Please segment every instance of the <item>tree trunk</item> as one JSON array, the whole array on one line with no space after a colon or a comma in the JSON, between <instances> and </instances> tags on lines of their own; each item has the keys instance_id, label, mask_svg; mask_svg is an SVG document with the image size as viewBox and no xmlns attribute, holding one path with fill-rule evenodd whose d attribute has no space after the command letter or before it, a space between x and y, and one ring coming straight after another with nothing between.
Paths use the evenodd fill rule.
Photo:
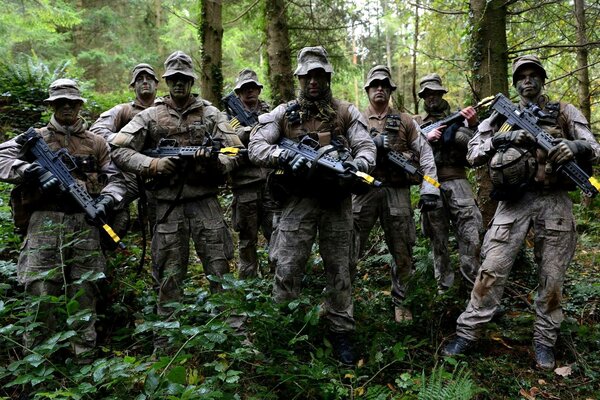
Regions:
<instances>
[{"instance_id":1,"label":"tree trunk","mask_svg":"<svg viewBox=\"0 0 600 400\"><path fill-rule=\"evenodd\" d=\"M417 53L418 47L419 25L419 18L420 0L415 0L415 27L413 37L413 43L412 66L412 93L414 105L413 114L418 114L418 98L416 85L417 77Z\"/></svg>"},{"instance_id":2,"label":"tree trunk","mask_svg":"<svg viewBox=\"0 0 600 400\"><path fill-rule=\"evenodd\" d=\"M476 100L501 92L508 95L508 78L507 74L508 52L506 34L506 9L505 0L470 0L470 15L472 30L470 59L472 63L472 80L474 95ZM486 166L476 170L476 179L478 184L477 197L483 218L484 226L486 226L492 218L498 203L490 199L492 186Z\"/></svg>"},{"instance_id":3,"label":"tree trunk","mask_svg":"<svg viewBox=\"0 0 600 400\"><path fill-rule=\"evenodd\" d=\"M574 4L577 29L577 44L579 45L576 56L577 62L578 93L579 107L582 112L589 122L591 119L590 84L588 65L588 50L587 46L588 42L586 30L585 7L585 0L575 0Z\"/></svg>"},{"instance_id":4,"label":"tree trunk","mask_svg":"<svg viewBox=\"0 0 600 400\"><path fill-rule=\"evenodd\" d=\"M277 105L295 98L294 87L294 80L291 63L290 42L288 28L288 22L284 0L271 0L266 2L265 14L266 24L267 50L268 59L267 68L270 86L272 91L272 101L273 105Z\"/></svg>"},{"instance_id":5,"label":"tree trunk","mask_svg":"<svg viewBox=\"0 0 600 400\"><path fill-rule=\"evenodd\" d=\"M222 18L222 0L202 0L201 5L201 19L199 29L199 34L202 48L201 55L200 85L202 97L216 105L220 105L223 83L223 79L221 66L222 62L222 39L223 35Z\"/></svg>"}]
</instances>

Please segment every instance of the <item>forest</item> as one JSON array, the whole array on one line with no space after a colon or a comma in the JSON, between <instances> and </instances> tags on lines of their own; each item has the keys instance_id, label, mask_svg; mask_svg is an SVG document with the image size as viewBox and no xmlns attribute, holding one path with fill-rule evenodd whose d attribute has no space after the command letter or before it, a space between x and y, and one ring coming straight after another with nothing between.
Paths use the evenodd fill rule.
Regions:
<instances>
[{"instance_id":1,"label":"forest","mask_svg":"<svg viewBox=\"0 0 600 400\"><path fill-rule=\"evenodd\" d=\"M58 331L33 348L22 345L22 335L36 328L29 298L16 278L16 265L24 238L14 231L9 198L12 185L0 182L0 399L526 399L600 399L600 200L571 191L578 234L577 250L565 277L563 305L565 316L556 347L557 369L545 372L536 368L531 343L538 276L532 242L528 240L517 258L502 300L502 313L491 321L477 347L465 355L444 358L439 351L455 333L456 321L469 299L469 289L458 283L442 295L436 291L430 242L419 230L413 251L414 271L408 284L407 300L415 319L402 323L394 322L389 280L392 261L379 226L371 232L367 253L358 261L358 277L353 283L356 350L359 360L352 368L338 363L325 333L327 327L320 312L326 277L316 243L308 265L301 296L283 308L271 299L272 280L265 240L260 240L260 278L240 280L233 271L218 281L227 290L211 295L208 282L217 278L205 275L200 261L191 257L184 297L173 320L159 321L155 313L156 297L146 236L137 222L124 239L127 249L108 252L108 268L104 275L86 278L98 280L101 290L98 300L98 352L95 361L82 367L73 361L67 350L74 332L70 324L81 316L76 299L65 294L49 299L65 317ZM417 96L420 78L435 71L450 91L445 97L455 111L501 92L515 100L510 71L512 60L524 54L537 54L549 75L544 89L550 98L574 104L584 115L600 141L600 3L596 0L352 0L202 0L196 1L174 0L2 0L0 56L0 136L3 142L32 127L46 126L51 114L44 104L50 83L58 78L76 78L87 101L81 113L90 125L105 110L136 97L129 85L133 65L148 62L161 76L166 56L179 49L192 57L198 78L192 90L222 109L221 99L233 90L235 78L242 68L253 68L264 86L260 97L274 106L294 98L299 84L293 75L299 50L307 46L325 46L334 69L331 83L333 96L353 103L362 111L369 105L363 86L368 70L379 63L388 66L398 87L391 100L396 108L411 114L423 114L423 101ZM485 222L489 222L496 206L489 199L490 184L485 167L468 172ZM173 355L153 355L153 335L158 330L178 349ZM226 323L229 316L246 315L248 343ZM224 185L218 200L231 222L232 192ZM163 79L158 83L158 96L169 93ZM418 203L418 188L412 188L413 206ZM481 120L490 114L484 107L478 111ZM414 220L419 228L420 211L415 207ZM452 264L458 266L458 255L452 255Z\"/></svg>"}]
</instances>

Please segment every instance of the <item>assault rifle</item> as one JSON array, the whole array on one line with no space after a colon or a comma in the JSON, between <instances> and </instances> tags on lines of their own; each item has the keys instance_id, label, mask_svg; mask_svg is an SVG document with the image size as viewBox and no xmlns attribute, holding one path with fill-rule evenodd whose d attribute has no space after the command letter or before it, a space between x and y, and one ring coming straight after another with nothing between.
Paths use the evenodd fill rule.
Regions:
<instances>
[{"instance_id":1,"label":"assault rifle","mask_svg":"<svg viewBox=\"0 0 600 400\"><path fill-rule=\"evenodd\" d=\"M458 111L440 120L433 123L427 123L420 126L421 132L426 135L433 130L441 126L449 127L456 123L462 123L465 119L459 111ZM472 108L476 109L486 105L490 103L494 100L494 96L490 96L483 99Z\"/></svg>"},{"instance_id":2,"label":"assault rifle","mask_svg":"<svg viewBox=\"0 0 600 400\"><path fill-rule=\"evenodd\" d=\"M174 157L179 157L184 159L189 158L194 158L196 154L199 150L204 149L213 155L224 154L232 157L241 154L247 153L247 149L245 149L234 147L220 147L217 140L212 144L197 146L178 146L177 139L170 139L162 138L156 148L144 150L142 154L155 158Z\"/></svg>"},{"instance_id":3,"label":"assault rifle","mask_svg":"<svg viewBox=\"0 0 600 400\"><path fill-rule=\"evenodd\" d=\"M60 183L60 189L64 192L68 193L90 220L96 225L102 228L105 232L120 249L126 248L119 237L107 223L98 213L95 201L90 195L85 188L78 184L70 173L77 168L75 161L69 154L66 149L61 149L54 153L49 147L45 140L37 133L33 127L30 127L24 134L18 137L17 142L23 146L26 154L31 154L35 160L44 168L50 172L57 178ZM70 169L63 160L66 160L71 167Z\"/></svg>"},{"instance_id":4,"label":"assault rifle","mask_svg":"<svg viewBox=\"0 0 600 400\"><path fill-rule=\"evenodd\" d=\"M496 95L491 108L507 119L498 132L508 132L515 126L529 132L536 138L536 142L539 147L547 152L555 146L555 139L545 131L537 124L538 119L541 115L541 111L538 106L531 105L527 108L521 110L506 97L500 93ZM561 172L580 188L585 196L592 197L598 194L600 190L600 182L594 177L587 174L573 159L559 166L557 170Z\"/></svg>"},{"instance_id":5,"label":"assault rifle","mask_svg":"<svg viewBox=\"0 0 600 400\"><path fill-rule=\"evenodd\" d=\"M222 101L226 110L228 114L236 118L240 125L248 127L255 125L258 121L258 114L255 112L250 112L245 110L242 103L238 97L237 97L233 91L226 96L222 98ZM232 125L235 129L239 125L232 122Z\"/></svg>"},{"instance_id":6,"label":"assault rifle","mask_svg":"<svg viewBox=\"0 0 600 400\"><path fill-rule=\"evenodd\" d=\"M377 187L381 187L381 182L376 180L375 178L361 171L351 171L344 167L342 161L338 160L326 153L320 153L316 150L319 146L319 142L307 136L305 136L300 142L296 142L283 136L278 143L278 146L282 148L303 156L308 159L311 163L316 164L334 172L342 174L349 172L363 183Z\"/></svg>"},{"instance_id":7,"label":"assault rifle","mask_svg":"<svg viewBox=\"0 0 600 400\"><path fill-rule=\"evenodd\" d=\"M389 150L386 155L386 159L395 165L399 167L408 174L411 175L416 176L422 180L424 180L437 188L440 188L441 184L433 178L428 175L423 174L421 170L414 165L410 160L401 153L393 150Z\"/></svg>"}]
</instances>

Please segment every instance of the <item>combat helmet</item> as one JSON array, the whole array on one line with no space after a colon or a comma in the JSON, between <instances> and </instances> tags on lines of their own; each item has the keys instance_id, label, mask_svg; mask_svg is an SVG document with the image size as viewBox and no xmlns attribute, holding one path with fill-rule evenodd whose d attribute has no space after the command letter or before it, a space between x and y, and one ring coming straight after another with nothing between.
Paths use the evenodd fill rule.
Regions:
<instances>
[{"instance_id":1,"label":"combat helmet","mask_svg":"<svg viewBox=\"0 0 600 400\"><path fill-rule=\"evenodd\" d=\"M536 157L529 150L513 146L502 146L494 155L491 159L489 165L489 173L492 183L496 189L500 189L504 191L518 190L524 188L527 184L531 183L536 173L537 167Z\"/></svg>"}]
</instances>

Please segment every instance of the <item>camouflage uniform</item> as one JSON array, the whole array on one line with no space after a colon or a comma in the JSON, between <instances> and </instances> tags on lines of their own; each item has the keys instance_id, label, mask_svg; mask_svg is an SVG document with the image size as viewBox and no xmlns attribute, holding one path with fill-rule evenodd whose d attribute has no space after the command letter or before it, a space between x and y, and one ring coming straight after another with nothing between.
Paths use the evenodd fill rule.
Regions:
<instances>
[{"instance_id":1,"label":"camouflage uniform","mask_svg":"<svg viewBox=\"0 0 600 400\"><path fill-rule=\"evenodd\" d=\"M452 141L447 143L443 139L430 141L434 156L439 180L443 194L436 209L421 214L422 232L431 240L432 246L435 278L441 291L453 286L454 274L451 264L449 248L449 233L452 225L458 246L459 262L460 270L464 278L472 285L480 265L479 259L481 244L480 236L483 230L482 223L482 217L478 207L470 184L466 175L466 168L469 164L466 160L467 143L473 135L473 131L461 125L455 133ZM434 109L426 109L426 114L415 119L421 125L425 123L434 123L452 114L449 104L442 99L441 107ZM430 74L421 79L419 96L423 98L426 91L433 91L443 93L448 93L442 85L441 78L436 74ZM455 129L458 127L447 127L447 129Z\"/></svg>"},{"instance_id":2,"label":"camouflage uniform","mask_svg":"<svg viewBox=\"0 0 600 400\"><path fill-rule=\"evenodd\" d=\"M568 195L568 190L573 190L546 160L546 152L538 149L535 156L537 160L537 173L520 198L508 201L500 201L483 243L482 252L484 259L466 310L458 317L457 336L469 340L475 340L479 334L480 327L491 319L499 305L507 279L516 256L530 228L534 231L534 256L539 268L539 283L535 303L534 344L541 344L550 348L554 346L563 316L561 305L563 284L566 270L574 254L576 246L576 232L571 200ZM538 123L551 135L573 141L583 141L588 149L585 153L578 154L577 161L590 165L597 162L600 157L600 148L589 128L587 120L573 105L561 102L551 102L542 94L538 99L538 106L550 116L542 120ZM479 125L479 131L469 143L468 159L475 165L483 165L497 152L491 140L499 128L491 116ZM545 79L546 73L536 56L523 56L513 62L513 81L519 70L527 67L538 69ZM522 97L521 108L527 103ZM547 368L554 365L553 357Z\"/></svg>"},{"instance_id":3,"label":"camouflage uniform","mask_svg":"<svg viewBox=\"0 0 600 400\"><path fill-rule=\"evenodd\" d=\"M153 191L153 197L156 201L156 212L157 218L152 243L153 277L159 283L158 296L158 314L167 316L173 310L163 305L180 299L189 261L189 242L192 238L206 275L221 276L229 271L229 261L233 256L233 242L217 198L219 184L223 183L223 174L230 172L238 164L238 157L219 156L218 160L192 162L189 167L171 177L167 176ZM140 154L144 150L156 148L162 138L175 139L179 146L196 146L203 145L207 133L228 146L242 146L227 120L226 115L206 101L191 93L183 108L178 109L171 94L155 100L155 105L137 114L113 139L111 144L117 147L113 151L113 160L125 170L148 177L157 175L153 171L159 160ZM165 62L166 71L163 78L182 75L193 81L196 77L193 71L191 58L178 50L169 56ZM211 291L219 290L220 285L211 281Z\"/></svg>"},{"instance_id":4,"label":"camouflage uniform","mask_svg":"<svg viewBox=\"0 0 600 400\"><path fill-rule=\"evenodd\" d=\"M327 277L327 296L325 302L325 315L333 332L348 332L354 330L354 325L351 283L349 268L352 231L351 199L349 191L343 191L337 183L326 180L325 174L314 174L312 178L289 176L284 183L289 192L282 204L282 212L278 227L275 262L276 270L273 294L276 301L285 301L293 299L299 295L306 264L318 230L320 251ZM285 151L276 145L281 136L296 140L305 135L318 139L322 147L341 140L347 143L355 162L360 164L363 172L373 167L375 160L375 148L367 133L364 119L353 105L334 99L324 99L318 104L303 99L302 94L300 99L279 106L269 113L261 115L257 126L251 137L249 147L250 161L265 167L278 167ZM298 67L295 73L299 78L319 69L331 76L332 68L327 59L327 54L322 47L309 47L301 50L298 56ZM298 120L290 121L290 110L300 108Z\"/></svg>"},{"instance_id":5,"label":"camouflage uniform","mask_svg":"<svg viewBox=\"0 0 600 400\"><path fill-rule=\"evenodd\" d=\"M102 136L108 141L128 123L130 122L132 118L147 107L137 96L134 101L120 104L102 113L90 128L90 131ZM121 203L116 208L116 212L110 220L111 225L116 232L122 237L126 234L130 221L128 205L137 198L139 194L138 182L136 176L130 173L125 173L127 188L127 194ZM154 69L148 64L142 63L137 65L133 68L131 81L129 86L134 87L137 78L139 74L144 73L150 75L158 84L159 80L155 73ZM152 97L154 99L155 91Z\"/></svg>"},{"instance_id":6,"label":"camouflage uniform","mask_svg":"<svg viewBox=\"0 0 600 400\"><path fill-rule=\"evenodd\" d=\"M233 228L239 233L239 258L238 269L240 278L256 277L258 270L257 247L259 228L262 232L268 244L273 230L273 219L279 208L278 204L272 199L266 188L266 180L271 169L255 166L246 159L237 170L231 174L231 185L233 194L232 213L232 220ZM253 84L262 89L263 85L258 82L256 72L245 68L239 73L234 90L236 94L245 84ZM236 129L237 135L246 147L249 142L249 137L252 127L241 126ZM266 102L258 100L255 108L249 111L244 104L246 111L261 115L269 112L270 108Z\"/></svg>"},{"instance_id":7,"label":"camouflage uniform","mask_svg":"<svg viewBox=\"0 0 600 400\"><path fill-rule=\"evenodd\" d=\"M384 184L379 188L371 187L367 193L353 196L353 207L354 221L360 236L360 254L364 254L368 241L369 235L375 223L379 220L385 234L385 240L392 257L391 273L392 299L397 311L396 320L410 319L410 312L400 305L405 298L406 284L412 271L412 249L416 240L416 232L410 198L410 185L416 183L410 181L406 173L385 160L385 152L378 149L377 165L372 175ZM417 163L424 173L436 179L436 171L431 149L427 142L420 134L411 116L394 109L388 105L384 113L376 112L372 103L363 113L368 122L368 127L373 139L381 133L387 134L390 149L404 154ZM387 81L392 92L396 87L391 79L389 68L382 66L375 66L370 70L364 87L367 91L374 81ZM439 189L424 181L420 193L439 196ZM398 131L386 130L386 126L393 122Z\"/></svg>"},{"instance_id":8,"label":"camouflage uniform","mask_svg":"<svg viewBox=\"0 0 600 400\"><path fill-rule=\"evenodd\" d=\"M95 320L96 316L97 278L76 282L86 275L103 273L107 265L100 248L100 230L86 221L85 215L68 193L41 193L38 181L28 180L26 170L32 165L18 158L22 147L17 137L0 145L0 180L21 185L27 196L26 200L32 212L17 266L18 281L23 284L27 293L37 296L46 295L59 296L64 292L64 284L69 298L75 298L81 311L88 310L92 315L87 319L79 319L70 327L79 333L73 340L74 354L80 354L93 348L96 342ZM122 175L111 162L108 144L104 139L86 130L82 119L77 119L73 125L61 125L53 115L48 125L36 131L54 152L64 148L72 156L79 167L74 177L80 186L85 187L94 199L100 195L111 198L112 204L121 201L126 191ZM83 102L77 84L69 79L58 79L50 85L50 97L45 101L51 104L56 101L65 99ZM44 321L49 332L54 332L56 321L49 304L41 303L38 317ZM26 345L33 345L26 336Z\"/></svg>"}]
</instances>

